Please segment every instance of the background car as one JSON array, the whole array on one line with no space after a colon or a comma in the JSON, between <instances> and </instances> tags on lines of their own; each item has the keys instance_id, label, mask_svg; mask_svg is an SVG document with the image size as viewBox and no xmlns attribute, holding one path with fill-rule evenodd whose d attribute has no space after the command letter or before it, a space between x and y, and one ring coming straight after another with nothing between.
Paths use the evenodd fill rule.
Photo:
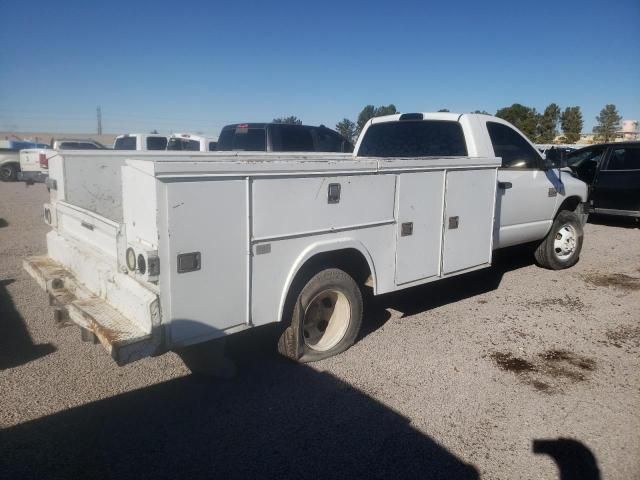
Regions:
<instances>
[{"instance_id":1,"label":"background car","mask_svg":"<svg viewBox=\"0 0 640 480\"><path fill-rule=\"evenodd\" d=\"M640 142L618 142L613 143L593 145L576 151L567 155L567 164L578 177L590 185L590 204L592 213L640 217Z\"/></svg>"}]
</instances>

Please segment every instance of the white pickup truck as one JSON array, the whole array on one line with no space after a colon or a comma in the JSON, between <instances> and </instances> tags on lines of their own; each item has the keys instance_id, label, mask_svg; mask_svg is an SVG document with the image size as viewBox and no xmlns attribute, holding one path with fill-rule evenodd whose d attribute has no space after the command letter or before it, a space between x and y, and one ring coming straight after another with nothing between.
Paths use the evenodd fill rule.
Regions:
<instances>
[{"instance_id":1,"label":"white pickup truck","mask_svg":"<svg viewBox=\"0 0 640 480\"><path fill-rule=\"evenodd\" d=\"M171 134L168 140L166 149L170 151L200 151L202 152L215 151L216 149L217 142L206 137L184 133L174 133L176 134Z\"/></svg>"},{"instance_id":2,"label":"white pickup truck","mask_svg":"<svg viewBox=\"0 0 640 480\"><path fill-rule=\"evenodd\" d=\"M125 150L148 151L152 151L165 150L167 145L167 137L159 134L148 134L132 133L117 136L114 142L114 150Z\"/></svg>"},{"instance_id":3,"label":"white pickup truck","mask_svg":"<svg viewBox=\"0 0 640 480\"><path fill-rule=\"evenodd\" d=\"M534 146L506 121L483 114L417 113L375 118L367 123L352 154L231 152L178 154L171 152L70 152L50 160L51 200L44 208L45 221L53 228L47 235L47 255L24 259L24 267L59 306L59 316L66 315L90 336L95 335L120 365L171 350L179 351L193 370L199 365L190 352L217 349L220 342L204 342L277 321L282 327L278 350L300 363L322 359L346 350L356 340L362 321L362 289L369 288L377 295L489 267L494 249L535 241L535 257L541 266L559 270L577 263L582 244L587 186L567 172L548 168Z\"/></svg>"},{"instance_id":4,"label":"white pickup truck","mask_svg":"<svg viewBox=\"0 0 640 480\"><path fill-rule=\"evenodd\" d=\"M39 182L45 182L48 176L48 168L49 160L59 154L59 151L66 150L101 150L106 148L100 143L90 139L60 139L54 141L51 148L34 148L21 150L19 155L20 171L17 178L28 183Z\"/></svg>"}]
</instances>

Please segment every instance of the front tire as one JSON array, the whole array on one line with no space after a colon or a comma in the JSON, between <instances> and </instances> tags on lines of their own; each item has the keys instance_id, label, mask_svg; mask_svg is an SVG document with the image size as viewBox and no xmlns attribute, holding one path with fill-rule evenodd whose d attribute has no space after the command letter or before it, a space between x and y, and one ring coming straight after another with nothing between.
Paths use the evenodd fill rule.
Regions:
<instances>
[{"instance_id":1,"label":"front tire","mask_svg":"<svg viewBox=\"0 0 640 480\"><path fill-rule=\"evenodd\" d=\"M550 230L545 238L537 248L534 254L536 260L539 265L547 269L558 270L568 268L574 265L578 262L583 242L583 228L579 217L575 212L563 210L556 217Z\"/></svg>"},{"instance_id":2,"label":"front tire","mask_svg":"<svg viewBox=\"0 0 640 480\"><path fill-rule=\"evenodd\" d=\"M353 345L359 333L362 322L363 303L361 290L352 277L340 269L330 268L318 272L307 281L297 295L291 316L291 322L282 334L278 342L278 349L281 354L301 363L323 360L343 352Z\"/></svg>"},{"instance_id":3,"label":"front tire","mask_svg":"<svg viewBox=\"0 0 640 480\"><path fill-rule=\"evenodd\" d=\"M7 182L12 181L16 181L17 179L18 167L14 164L3 164L0 168L0 180Z\"/></svg>"}]
</instances>

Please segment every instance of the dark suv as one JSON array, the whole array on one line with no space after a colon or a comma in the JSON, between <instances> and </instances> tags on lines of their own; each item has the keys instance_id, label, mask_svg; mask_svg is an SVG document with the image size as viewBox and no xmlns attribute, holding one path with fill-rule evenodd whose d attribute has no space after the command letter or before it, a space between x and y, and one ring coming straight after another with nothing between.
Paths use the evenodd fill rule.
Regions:
<instances>
[{"instance_id":1,"label":"dark suv","mask_svg":"<svg viewBox=\"0 0 640 480\"><path fill-rule=\"evenodd\" d=\"M640 142L618 142L590 146L574 151L567 156L567 164L575 173L578 177L590 185L590 203L592 212L602 214L631 216L640 218Z\"/></svg>"},{"instance_id":2,"label":"dark suv","mask_svg":"<svg viewBox=\"0 0 640 480\"><path fill-rule=\"evenodd\" d=\"M314 126L274 123L244 123L225 126L220 133L216 151L256 151L279 152L353 152L353 145L338 133L324 126Z\"/></svg>"}]
</instances>

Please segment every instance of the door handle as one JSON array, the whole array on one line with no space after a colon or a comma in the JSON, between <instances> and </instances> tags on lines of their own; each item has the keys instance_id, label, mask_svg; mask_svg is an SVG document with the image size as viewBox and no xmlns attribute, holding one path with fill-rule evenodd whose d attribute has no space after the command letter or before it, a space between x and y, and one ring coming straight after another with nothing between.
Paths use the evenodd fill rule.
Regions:
<instances>
[{"instance_id":1,"label":"door handle","mask_svg":"<svg viewBox=\"0 0 640 480\"><path fill-rule=\"evenodd\" d=\"M499 188L504 190L512 188L512 183L510 182L498 182L498 186Z\"/></svg>"}]
</instances>

